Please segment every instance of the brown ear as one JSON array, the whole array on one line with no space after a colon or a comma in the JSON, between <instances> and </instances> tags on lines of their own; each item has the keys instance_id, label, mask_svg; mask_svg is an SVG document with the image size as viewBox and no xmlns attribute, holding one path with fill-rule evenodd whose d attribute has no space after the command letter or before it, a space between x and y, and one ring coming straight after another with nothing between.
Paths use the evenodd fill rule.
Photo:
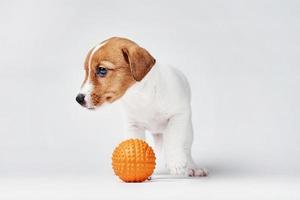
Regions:
<instances>
[{"instance_id":1,"label":"brown ear","mask_svg":"<svg viewBox=\"0 0 300 200\"><path fill-rule=\"evenodd\" d=\"M125 59L129 64L133 78L137 81L141 81L150 70L152 68L156 61L155 60L149 53L149 52L145 50L145 49L138 46L132 46L128 48L122 48L122 51Z\"/></svg>"}]
</instances>

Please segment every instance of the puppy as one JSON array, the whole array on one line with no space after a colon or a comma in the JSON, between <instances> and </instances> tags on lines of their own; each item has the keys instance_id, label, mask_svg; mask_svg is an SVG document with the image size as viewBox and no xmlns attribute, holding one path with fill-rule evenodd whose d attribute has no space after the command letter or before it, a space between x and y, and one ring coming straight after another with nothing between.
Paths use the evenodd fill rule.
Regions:
<instances>
[{"instance_id":1,"label":"puppy","mask_svg":"<svg viewBox=\"0 0 300 200\"><path fill-rule=\"evenodd\" d=\"M191 156L191 148L193 137L193 131L191 119L190 88L185 76L179 71L173 68L163 67L159 65L149 52L132 41L124 38L113 37L103 42L91 49L86 58L84 66L85 68L85 78L81 87L81 92L77 95L76 100L79 104L89 109L94 109L106 103L111 103L121 98L127 117L127 128L126 133L128 138L136 138L145 139L145 131L147 130L152 133L156 147L162 146L164 154L166 165L172 175L198 176L207 176L206 170L196 167Z\"/></svg>"}]
</instances>

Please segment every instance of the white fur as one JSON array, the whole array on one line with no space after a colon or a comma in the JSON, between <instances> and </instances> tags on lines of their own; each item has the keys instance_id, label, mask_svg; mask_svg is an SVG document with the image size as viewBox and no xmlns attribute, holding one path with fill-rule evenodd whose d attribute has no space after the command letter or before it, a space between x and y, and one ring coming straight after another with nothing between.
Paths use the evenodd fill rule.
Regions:
<instances>
[{"instance_id":1,"label":"white fur","mask_svg":"<svg viewBox=\"0 0 300 200\"><path fill-rule=\"evenodd\" d=\"M191 119L190 92L189 85L185 77L181 72L174 68L168 67L163 67L156 64L150 71L141 81L136 83L126 91L121 100L123 104L127 118L127 129L126 133L128 138L145 138L145 130L149 131L153 134L162 134L162 137L155 137L156 146L162 146L158 143L162 143L167 168L170 170L171 174L197 176L205 176L207 172L195 166L191 156L191 148L193 137L193 131Z\"/></svg>"},{"instance_id":2,"label":"white fur","mask_svg":"<svg viewBox=\"0 0 300 200\"><path fill-rule=\"evenodd\" d=\"M85 100L87 109L88 108L93 108L95 107L92 102L91 97L91 92L93 91L93 87L94 87L90 80L91 74L91 66L92 58L97 50L99 50L106 42L102 43L101 43L95 47L94 48L91 53L89 58L88 65L88 77L86 81L82 87L80 91L80 93L85 95Z\"/></svg>"},{"instance_id":3,"label":"white fur","mask_svg":"<svg viewBox=\"0 0 300 200\"><path fill-rule=\"evenodd\" d=\"M85 99L86 105L84 105L88 108L93 108L94 106L91 99L91 95L90 95L92 91L94 86L93 85L88 78L87 80L83 86L82 87L80 91L80 93L85 95Z\"/></svg>"}]
</instances>

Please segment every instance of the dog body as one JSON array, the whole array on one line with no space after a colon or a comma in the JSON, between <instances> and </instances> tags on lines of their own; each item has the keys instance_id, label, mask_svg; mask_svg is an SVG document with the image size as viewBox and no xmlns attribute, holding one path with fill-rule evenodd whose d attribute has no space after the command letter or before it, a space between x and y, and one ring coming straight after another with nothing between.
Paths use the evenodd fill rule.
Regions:
<instances>
[{"instance_id":1,"label":"dog body","mask_svg":"<svg viewBox=\"0 0 300 200\"><path fill-rule=\"evenodd\" d=\"M154 134L163 133L167 126L170 119L176 115L185 113L190 117L190 90L186 79L183 74L174 68L161 66L157 63L141 81L136 83L128 89L121 99L125 109L129 124L133 124L140 129L145 129Z\"/></svg>"},{"instance_id":2,"label":"dog body","mask_svg":"<svg viewBox=\"0 0 300 200\"><path fill-rule=\"evenodd\" d=\"M181 72L174 68L170 67L160 66L155 60L147 51L131 41L123 38L111 38L91 50L87 57L85 64L86 76L81 92L76 99L81 105L91 109L101 105L106 102L111 103L117 99L121 100L125 111L127 120L126 125L126 134L128 138L136 138L145 139L145 132L146 130L152 133L154 137L155 147L163 149L167 167L171 174L197 176L206 176L207 172L201 168L197 168L194 163L191 156L191 148L193 137L193 131L191 119L190 92L190 88L186 78Z\"/></svg>"},{"instance_id":3,"label":"dog body","mask_svg":"<svg viewBox=\"0 0 300 200\"><path fill-rule=\"evenodd\" d=\"M157 149L161 149L160 145L161 143L165 154L167 167L172 174L179 174L192 173L194 172L187 170L193 166L190 154L193 133L191 121L190 96L190 91L188 83L183 74L174 68L164 67L156 64L151 70L144 78L144 79L130 87L121 99L127 116L127 128L126 133L128 138L139 138L144 139L146 129L154 135L154 140Z\"/></svg>"}]
</instances>

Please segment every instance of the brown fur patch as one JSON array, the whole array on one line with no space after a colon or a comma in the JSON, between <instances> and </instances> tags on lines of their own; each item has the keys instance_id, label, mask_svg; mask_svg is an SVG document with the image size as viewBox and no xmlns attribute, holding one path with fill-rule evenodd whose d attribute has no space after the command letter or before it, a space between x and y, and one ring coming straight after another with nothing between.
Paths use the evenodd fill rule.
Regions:
<instances>
[{"instance_id":1,"label":"brown fur patch","mask_svg":"<svg viewBox=\"0 0 300 200\"><path fill-rule=\"evenodd\" d=\"M144 49L138 46L131 46L128 48L123 48L122 51L126 61L128 62L130 66L131 72L135 80L140 81L144 78L144 77L150 70L155 63L155 59Z\"/></svg>"}]
</instances>

